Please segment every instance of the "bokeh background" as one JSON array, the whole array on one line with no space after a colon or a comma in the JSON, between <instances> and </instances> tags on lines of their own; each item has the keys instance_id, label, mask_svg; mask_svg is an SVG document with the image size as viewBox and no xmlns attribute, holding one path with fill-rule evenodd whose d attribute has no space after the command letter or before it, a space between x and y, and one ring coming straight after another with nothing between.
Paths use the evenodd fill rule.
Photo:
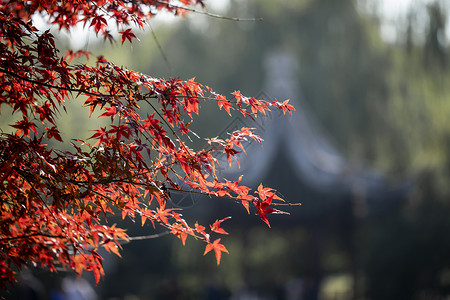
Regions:
<instances>
[{"instance_id":1,"label":"bokeh background","mask_svg":"<svg viewBox=\"0 0 450 300\"><path fill-rule=\"evenodd\" d=\"M204 244L189 238L185 246L171 236L135 241L123 245L122 258L106 254L104 279L96 287L89 274L80 279L67 272L55 274L33 269L25 271L15 292L6 296L32 300L27 292L31 287L47 299L61 290L85 291L85 298L72 299L187 299L286 300L391 299L448 299L450 295L450 43L450 2L443 0L213 0L205 1L210 11L221 15L245 18L263 18L263 21L231 21L190 12L183 20L163 14L151 21L147 31L139 33L140 43L109 45L82 31L60 36L61 49L71 47L103 54L115 63L157 77L192 78L226 95L238 89L245 95L268 99L288 100L297 108L292 117L273 112L266 119L250 120L220 112L213 103L202 102L202 112L190 127L202 137L224 136L239 126L255 127L265 141L264 146L250 144L246 155L241 156L241 170L234 167L220 170L225 178L236 179L239 173L244 173L244 182L256 188L260 183L276 188L287 201L303 205L287 209L292 215L270 216L271 230L255 215L248 215L241 205L222 200L175 194L173 206L183 208L186 219L208 222L231 215L232 219L222 226L231 234L221 239L230 252L218 268L213 255L203 256ZM95 118L84 119L85 112L74 100L69 114L60 116L65 136L88 137L99 121ZM115 221L127 227L130 237L157 233L149 223L143 227L117 217ZM193 140L193 147L202 147L204 140ZM2 129L7 114L2 110Z\"/></svg>"}]
</instances>

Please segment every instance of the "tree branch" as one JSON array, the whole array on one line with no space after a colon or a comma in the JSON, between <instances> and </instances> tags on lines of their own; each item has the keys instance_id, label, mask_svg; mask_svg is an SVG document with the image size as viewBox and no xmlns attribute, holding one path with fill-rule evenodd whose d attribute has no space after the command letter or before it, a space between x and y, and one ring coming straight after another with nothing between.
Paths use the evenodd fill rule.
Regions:
<instances>
[{"instance_id":1,"label":"tree branch","mask_svg":"<svg viewBox=\"0 0 450 300\"><path fill-rule=\"evenodd\" d=\"M109 94L105 95L103 94L95 93L80 89L69 88L61 86L58 86L42 82L41 82L31 79L25 77L17 74L13 72L0 68L0 73L5 73L9 75L17 78L24 81L43 86L50 88L72 92L77 92L82 93L93 96L102 97L110 97L113 95Z\"/></svg>"},{"instance_id":2,"label":"tree branch","mask_svg":"<svg viewBox=\"0 0 450 300\"><path fill-rule=\"evenodd\" d=\"M236 197L225 195L222 196L214 195L212 190L211 193L204 192L196 190L186 190L173 188L169 187L164 188L171 191L175 191L183 193L188 193L202 195L211 197L212 196L220 198L224 198L237 201L243 201L252 202L252 200ZM102 181L90 182L92 184L100 184L121 183L125 183L133 185L142 186L147 186L147 184L138 182L131 181L124 179L107 179L109 180ZM298 206L303 205L300 203L272 203L271 206ZM69 182L76 184L85 184L89 182L70 180Z\"/></svg>"},{"instance_id":3,"label":"tree branch","mask_svg":"<svg viewBox=\"0 0 450 300\"><path fill-rule=\"evenodd\" d=\"M34 233L36 234L32 234L26 235L18 236L6 238L0 238L0 243L4 243L9 241L22 239L26 239L37 236L40 236L52 238L59 238L63 239L68 237L64 236L58 236L46 234L40 233Z\"/></svg>"},{"instance_id":4,"label":"tree branch","mask_svg":"<svg viewBox=\"0 0 450 300\"><path fill-rule=\"evenodd\" d=\"M177 9L181 9L189 11L194 13L206 15L206 16L221 19L235 21L252 21L250 22L259 21L263 21L263 19L261 18L243 18L229 17L216 14L205 11L200 11L193 8L171 4L167 2L161 1L155 1L156 3L166 5L169 7Z\"/></svg>"},{"instance_id":5,"label":"tree branch","mask_svg":"<svg viewBox=\"0 0 450 300\"><path fill-rule=\"evenodd\" d=\"M158 238L169 234L170 232L171 231L167 231L157 234L143 236L129 237L126 239L129 241L144 240Z\"/></svg>"},{"instance_id":6,"label":"tree branch","mask_svg":"<svg viewBox=\"0 0 450 300\"><path fill-rule=\"evenodd\" d=\"M164 61L168 68L168 71L169 77L172 72L172 68L167 57L164 52L160 43L156 35L152 26L151 25L150 21L147 22L147 23L149 27L153 38L157 46L159 51L162 56Z\"/></svg>"}]
</instances>

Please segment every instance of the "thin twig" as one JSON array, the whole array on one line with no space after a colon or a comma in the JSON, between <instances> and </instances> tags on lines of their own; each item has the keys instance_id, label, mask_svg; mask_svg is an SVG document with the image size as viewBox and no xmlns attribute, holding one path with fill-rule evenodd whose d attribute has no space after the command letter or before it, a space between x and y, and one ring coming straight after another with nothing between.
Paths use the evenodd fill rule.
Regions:
<instances>
[{"instance_id":1,"label":"thin twig","mask_svg":"<svg viewBox=\"0 0 450 300\"><path fill-rule=\"evenodd\" d=\"M77 92L82 93L93 96L102 97L110 97L114 95L108 94L107 95L96 93L90 92L86 90L70 88L65 87L61 86L58 86L46 83L27 78L10 71L0 68L0 73L5 73L12 76L25 81L50 88L72 92Z\"/></svg>"},{"instance_id":2,"label":"thin twig","mask_svg":"<svg viewBox=\"0 0 450 300\"><path fill-rule=\"evenodd\" d=\"M72 92L77 92L102 98L103 97L111 97L115 95L109 94L96 93L81 89L70 88L66 87L53 85L35 80L22 76L10 71L0 68L0 73L5 73L12 76L25 81L50 88ZM222 100L212 97L196 96L192 95L188 96L181 95L177 95L176 98L193 98L201 100L221 101ZM156 99L159 97L153 95L146 98L151 98ZM234 104L238 101L232 101L228 100L229 103Z\"/></svg>"},{"instance_id":3,"label":"thin twig","mask_svg":"<svg viewBox=\"0 0 450 300\"><path fill-rule=\"evenodd\" d=\"M40 233L34 233L36 234L31 234L18 236L5 238L0 238L0 243L8 242L9 241L23 239L27 239L32 237L41 236L51 238L58 238L65 239L68 237L64 236L58 236L46 234Z\"/></svg>"},{"instance_id":4,"label":"thin twig","mask_svg":"<svg viewBox=\"0 0 450 300\"><path fill-rule=\"evenodd\" d=\"M171 125L169 123L164 117L149 100L145 100L152 108L155 112L165 124L169 130L170 130L174 137L178 140L181 147L185 150L188 155L192 157L192 156L189 150L184 144L181 139L173 129Z\"/></svg>"},{"instance_id":5,"label":"thin twig","mask_svg":"<svg viewBox=\"0 0 450 300\"><path fill-rule=\"evenodd\" d=\"M212 191L209 193L196 190L186 190L169 187L165 187L167 190L180 192L183 193L188 193L202 195L210 197L212 196L220 198L224 198L237 201L244 201L251 202L254 200L230 196L228 195L219 196L214 194L216 192ZM125 183L133 185L142 186L149 186L145 183L130 181L125 179L109 179L105 181L93 181L89 183L93 184L100 184L121 183ZM276 202L278 203L271 203L272 206L299 206L303 204L299 203L282 203ZM76 184L85 184L89 182L83 181L76 181L72 180L69 182Z\"/></svg>"},{"instance_id":6,"label":"thin twig","mask_svg":"<svg viewBox=\"0 0 450 300\"><path fill-rule=\"evenodd\" d=\"M167 66L168 70L168 74L170 78L172 76L170 76L173 70L169 61L163 50L161 45L155 33L153 28L150 23L150 21L147 22L154 40L158 48L160 53L162 56L164 61Z\"/></svg>"},{"instance_id":7,"label":"thin twig","mask_svg":"<svg viewBox=\"0 0 450 300\"><path fill-rule=\"evenodd\" d=\"M161 1L155 1L156 3L166 5L172 8L179 9L181 9L195 13L206 15L206 16L225 20L238 21L252 22L259 21L263 21L263 18L241 18L224 16L204 11L197 10L193 8L171 4L167 2Z\"/></svg>"},{"instance_id":8,"label":"thin twig","mask_svg":"<svg viewBox=\"0 0 450 300\"><path fill-rule=\"evenodd\" d=\"M144 240L158 238L169 234L170 232L171 231L167 231L157 234L141 236L132 237L128 237L127 240L129 241Z\"/></svg>"}]
</instances>

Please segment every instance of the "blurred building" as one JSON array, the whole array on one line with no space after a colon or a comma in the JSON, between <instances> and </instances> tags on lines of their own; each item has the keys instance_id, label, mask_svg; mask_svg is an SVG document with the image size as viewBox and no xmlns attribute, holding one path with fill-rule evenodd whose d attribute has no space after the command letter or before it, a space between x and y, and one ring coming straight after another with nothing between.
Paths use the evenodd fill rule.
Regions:
<instances>
[{"instance_id":1,"label":"blurred building","mask_svg":"<svg viewBox=\"0 0 450 300\"><path fill-rule=\"evenodd\" d=\"M276 99L283 101L288 98L296 110L291 117L275 109L266 116L254 120L237 116L231 122L222 132L223 136L232 131L243 126L255 128L255 130L264 140L262 148L256 141L250 144L247 151L248 155L242 152L238 156L240 167L236 162L229 168L225 155L219 158L222 168L222 176L228 179L244 174L243 181L250 186L258 186L261 182L274 184L288 202L296 203L301 202L301 218L292 221L301 223L308 219L312 222L329 214L334 214L336 206L340 206L345 202L351 202L352 212L358 217L372 216L385 213L399 205L399 201L406 198L412 182L392 183L382 174L344 156L335 148L327 135L322 131L320 126L308 112L303 103L301 88L296 85L296 75L299 65L294 57L284 52L273 52L266 56L266 88L258 97L265 99Z\"/></svg>"},{"instance_id":2,"label":"blurred building","mask_svg":"<svg viewBox=\"0 0 450 300\"><path fill-rule=\"evenodd\" d=\"M298 272L302 279L303 299L318 299L321 284L326 275L324 264L327 239L338 239L349 260L346 272L352 277L354 286L359 284L355 236L359 220L378 217L397 211L412 189L412 182L392 183L382 174L341 154L333 145L332 138L328 137L309 113L303 102L301 88L297 84L296 74L300 66L297 60L286 52L275 51L266 56L265 65L267 69L265 91L258 96L262 99L276 99L283 101L288 98L297 111L291 116L284 116L282 112L274 109L269 115L254 120L236 116L222 132L222 137L241 127L252 127L264 140L262 148L257 142L250 143L246 150L248 154L242 153L238 155L240 166L234 162L229 168L226 156L218 157L221 167L221 176L230 180L237 180L240 174L245 174L242 181L249 186L256 187L261 183L274 188L280 192L279 196L291 203L302 203L300 207L281 207L290 212L290 216L268 216L273 228L286 228L301 227L306 229L308 250L302 254L308 262L306 269ZM231 206L222 204L218 201L213 206L223 214L228 212L233 216L240 205ZM237 226L244 231L250 223L255 222L257 218L241 218L233 221L232 226ZM209 210L205 214L215 214Z\"/></svg>"}]
</instances>

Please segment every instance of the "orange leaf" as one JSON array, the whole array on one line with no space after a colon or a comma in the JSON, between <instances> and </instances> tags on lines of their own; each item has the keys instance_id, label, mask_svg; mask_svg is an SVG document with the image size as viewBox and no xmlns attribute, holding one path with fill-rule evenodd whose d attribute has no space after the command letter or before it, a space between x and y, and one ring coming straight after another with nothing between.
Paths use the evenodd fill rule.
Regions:
<instances>
[{"instance_id":1,"label":"orange leaf","mask_svg":"<svg viewBox=\"0 0 450 300\"><path fill-rule=\"evenodd\" d=\"M227 235L228 233L222 228L220 228L220 224L224 221L229 219L232 217L227 217L225 218L220 220L216 220L213 224L214 225L210 225L212 231L214 231L214 232Z\"/></svg>"},{"instance_id":2,"label":"orange leaf","mask_svg":"<svg viewBox=\"0 0 450 300\"><path fill-rule=\"evenodd\" d=\"M106 249L108 252L112 252L118 256L121 257L121 255L120 255L117 245L113 242L111 241L104 244L105 251Z\"/></svg>"},{"instance_id":3,"label":"orange leaf","mask_svg":"<svg viewBox=\"0 0 450 300\"><path fill-rule=\"evenodd\" d=\"M117 112L116 107L114 106L110 107L112 108L107 108L107 112L106 112L99 116L100 117L114 116Z\"/></svg>"},{"instance_id":4,"label":"orange leaf","mask_svg":"<svg viewBox=\"0 0 450 300\"><path fill-rule=\"evenodd\" d=\"M220 239L217 239L212 243L207 244L205 250L204 255L205 255L212 250L214 250L217 262L217 265L220 265L221 255L222 252L224 252L228 253L228 251L223 244L220 244Z\"/></svg>"},{"instance_id":5,"label":"orange leaf","mask_svg":"<svg viewBox=\"0 0 450 300\"><path fill-rule=\"evenodd\" d=\"M219 100L218 103L219 109L222 109L222 107L226 110L229 115L231 116L230 108L232 108L232 106L230 102L226 100L227 99L223 96L219 95L217 99Z\"/></svg>"}]
</instances>

